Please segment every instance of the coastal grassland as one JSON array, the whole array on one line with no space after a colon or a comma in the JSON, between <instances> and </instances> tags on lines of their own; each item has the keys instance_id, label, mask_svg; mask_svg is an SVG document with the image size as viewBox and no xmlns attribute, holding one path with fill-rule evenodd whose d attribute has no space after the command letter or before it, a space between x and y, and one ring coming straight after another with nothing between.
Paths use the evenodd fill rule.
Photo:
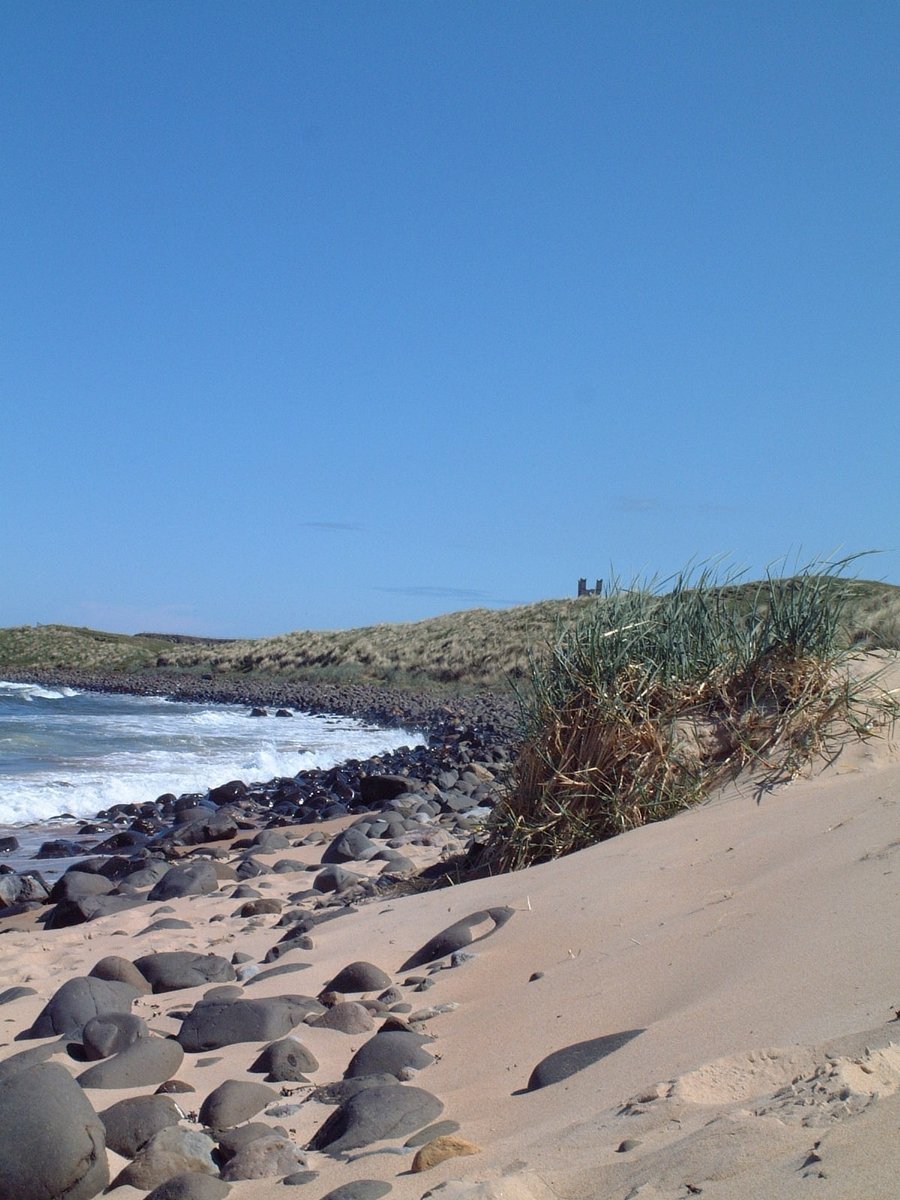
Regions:
<instances>
[{"instance_id":1,"label":"coastal grassland","mask_svg":"<svg viewBox=\"0 0 900 1200\"><path fill-rule=\"evenodd\" d=\"M548 661L560 636L587 621L613 626L622 600L609 597L553 600L503 609L472 609L412 623L376 625L352 630L294 632L255 640L215 641L211 639L185 640L166 634L123 635L58 625L0 629L0 673L54 670L100 674L153 672L173 675L271 679L336 684L381 683L396 687L448 689L505 689L528 680L534 662ZM885 584L823 576L823 587L841 596L840 640L869 648L900 649L900 588ZM737 584L723 588L723 597L737 610L763 612L775 580ZM664 592L644 589L645 603L651 607L667 604Z\"/></svg>"},{"instance_id":2,"label":"coastal grassland","mask_svg":"<svg viewBox=\"0 0 900 1200\"><path fill-rule=\"evenodd\" d=\"M870 667L867 679L853 673L863 647L875 641L870 616L886 607L872 587L841 579L838 566L750 585L718 584L709 572L679 577L663 596L650 589L614 589L590 616L561 633L548 656L534 662L531 677L523 692L524 732L510 792L495 808L483 858L491 869L508 870L555 858L689 807L708 795L712 787L747 766L757 769L765 781L791 777L813 758L829 755L848 734L864 738L883 730L900 712L896 697L881 688Z\"/></svg>"},{"instance_id":3,"label":"coastal grassland","mask_svg":"<svg viewBox=\"0 0 900 1200\"><path fill-rule=\"evenodd\" d=\"M154 665L158 656L171 645L167 640L104 632L86 628L52 624L36 626L22 626L0 629L0 672L55 671L66 671L138 673Z\"/></svg>"}]
</instances>

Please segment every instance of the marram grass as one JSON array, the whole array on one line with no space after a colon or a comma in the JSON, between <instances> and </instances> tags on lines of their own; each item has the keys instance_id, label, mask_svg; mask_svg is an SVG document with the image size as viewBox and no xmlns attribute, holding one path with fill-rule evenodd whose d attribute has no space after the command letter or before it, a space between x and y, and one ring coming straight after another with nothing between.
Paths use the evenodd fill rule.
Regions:
<instances>
[{"instance_id":1,"label":"marram grass","mask_svg":"<svg viewBox=\"0 0 900 1200\"><path fill-rule=\"evenodd\" d=\"M846 589L833 586L843 564L782 579L767 579L753 590L717 583L709 572L681 576L665 596L644 588L615 588L584 622L564 631L533 668L530 684L522 695L525 734L509 796L495 808L483 857L491 869L508 870L555 858L692 806L730 774L752 764L767 778L790 776L817 755L827 754L849 730L864 738L897 714L897 705L871 681L855 684L851 670L853 655L846 638Z\"/></svg>"}]
</instances>

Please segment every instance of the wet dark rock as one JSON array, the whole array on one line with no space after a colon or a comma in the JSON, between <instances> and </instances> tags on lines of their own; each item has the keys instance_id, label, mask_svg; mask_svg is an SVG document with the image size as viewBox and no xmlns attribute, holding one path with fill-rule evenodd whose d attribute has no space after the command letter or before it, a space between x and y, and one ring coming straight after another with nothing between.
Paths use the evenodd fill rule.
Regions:
<instances>
[{"instance_id":1,"label":"wet dark rock","mask_svg":"<svg viewBox=\"0 0 900 1200\"><path fill-rule=\"evenodd\" d=\"M61 838L59 839L51 839L43 842L34 856L35 859L45 859L67 857L76 857L84 853L86 848L84 843Z\"/></svg>"},{"instance_id":2,"label":"wet dark rock","mask_svg":"<svg viewBox=\"0 0 900 1200\"><path fill-rule=\"evenodd\" d=\"M13 835L0 837L0 854L10 853L18 849L20 845L18 839Z\"/></svg>"}]
</instances>

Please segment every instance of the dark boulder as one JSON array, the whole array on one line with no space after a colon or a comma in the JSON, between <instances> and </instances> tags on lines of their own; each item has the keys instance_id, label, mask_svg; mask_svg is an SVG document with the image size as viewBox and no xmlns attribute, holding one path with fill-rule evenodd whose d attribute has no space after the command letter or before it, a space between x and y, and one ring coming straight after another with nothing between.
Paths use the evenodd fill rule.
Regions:
<instances>
[{"instance_id":1,"label":"dark boulder","mask_svg":"<svg viewBox=\"0 0 900 1200\"><path fill-rule=\"evenodd\" d=\"M309 1143L309 1149L320 1151L335 1155L384 1139L405 1136L434 1121L443 1111L443 1103L425 1090L399 1084L365 1088L344 1102L322 1125Z\"/></svg>"},{"instance_id":2,"label":"dark boulder","mask_svg":"<svg viewBox=\"0 0 900 1200\"><path fill-rule=\"evenodd\" d=\"M75 977L65 982L56 992L38 1016L27 1037L40 1038L54 1035L73 1036L80 1034L83 1027L92 1018L109 1013L130 1013L132 1003L140 993L129 984L104 980L93 977Z\"/></svg>"},{"instance_id":3,"label":"dark boulder","mask_svg":"<svg viewBox=\"0 0 900 1200\"><path fill-rule=\"evenodd\" d=\"M109 1180L103 1125L79 1087L65 1069L55 1064L45 1063L0 1079L0 1196L7 1200L90 1200L105 1188Z\"/></svg>"},{"instance_id":4,"label":"dark boulder","mask_svg":"<svg viewBox=\"0 0 900 1200\"><path fill-rule=\"evenodd\" d=\"M136 959L134 965L150 983L154 994L198 986L212 982L229 982L237 978L233 966L225 959L213 954L200 954L188 951L169 951L142 956Z\"/></svg>"}]
</instances>

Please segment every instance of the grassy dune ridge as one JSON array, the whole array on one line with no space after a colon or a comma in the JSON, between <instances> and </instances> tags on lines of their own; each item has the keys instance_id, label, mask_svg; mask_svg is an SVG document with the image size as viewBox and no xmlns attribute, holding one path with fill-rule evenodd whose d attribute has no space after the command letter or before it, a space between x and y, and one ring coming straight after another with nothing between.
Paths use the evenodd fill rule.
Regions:
<instances>
[{"instance_id":1,"label":"grassy dune ridge","mask_svg":"<svg viewBox=\"0 0 900 1200\"><path fill-rule=\"evenodd\" d=\"M0 629L0 671L61 670L103 673L155 671L220 676L253 676L336 683L383 683L393 686L503 689L530 676L532 661L544 659L565 632L594 615L602 622L607 598L548 600L501 610L471 609L413 623L383 624L343 631L299 631L266 638L228 641L199 639L187 642L165 634L124 635L62 625L24 626ZM843 635L847 643L865 648L900 649L900 587L883 583L829 577L827 586L841 591L845 601ZM734 584L726 589L737 609L750 608L760 592L784 582ZM667 594L659 594L652 603L666 606Z\"/></svg>"}]
</instances>

